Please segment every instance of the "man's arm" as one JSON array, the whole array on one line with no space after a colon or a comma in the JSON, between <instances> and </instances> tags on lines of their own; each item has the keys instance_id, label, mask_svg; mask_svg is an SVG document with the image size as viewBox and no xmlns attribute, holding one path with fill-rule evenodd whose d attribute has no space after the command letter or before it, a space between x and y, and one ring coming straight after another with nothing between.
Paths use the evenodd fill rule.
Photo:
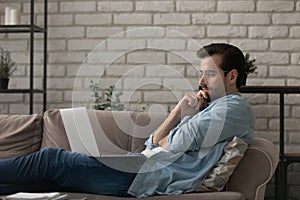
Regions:
<instances>
[{"instance_id":1,"label":"man's arm","mask_svg":"<svg viewBox=\"0 0 300 200\"><path fill-rule=\"evenodd\" d=\"M254 124L254 115L251 109L247 103L236 95L222 97L214 102L205 112L201 112L197 117L191 118L183 124L175 131L171 131L168 137L168 150L174 152L174 153L190 151L198 151L202 149L212 148L216 144L220 142L232 140L234 136L238 136L247 142L249 142L253 136Z\"/></svg>"},{"instance_id":2,"label":"man's arm","mask_svg":"<svg viewBox=\"0 0 300 200\"><path fill-rule=\"evenodd\" d=\"M197 96L186 95L183 99L179 101L179 102L176 106L171 112L170 114L160 127L156 130L153 136L153 144L159 145L160 146L166 149L168 149L168 142L167 144L168 139L168 135L171 130L176 126L177 126L181 119L185 116L192 116L199 112L200 108L202 107L204 103L203 98L199 98L198 94Z\"/></svg>"},{"instance_id":3,"label":"man's arm","mask_svg":"<svg viewBox=\"0 0 300 200\"><path fill-rule=\"evenodd\" d=\"M153 144L155 144L161 146L162 144L162 142L160 142L163 138L167 138L168 135L171 130L172 129L176 126L177 126L181 119L180 114L180 110L176 109L173 109L166 119L161 125L155 132L153 135Z\"/></svg>"}]
</instances>

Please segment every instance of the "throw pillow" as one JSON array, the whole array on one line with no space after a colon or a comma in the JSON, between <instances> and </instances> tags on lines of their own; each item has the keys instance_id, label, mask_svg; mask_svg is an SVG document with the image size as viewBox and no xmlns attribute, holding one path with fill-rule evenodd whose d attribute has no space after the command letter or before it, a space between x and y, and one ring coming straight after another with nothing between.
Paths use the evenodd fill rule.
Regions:
<instances>
[{"instance_id":1,"label":"throw pillow","mask_svg":"<svg viewBox=\"0 0 300 200\"><path fill-rule=\"evenodd\" d=\"M241 139L237 137L233 137L235 138L229 143L225 146L223 155L216 165L210 170L204 182L203 183L195 192L201 192L220 191L222 190L228 181L230 176L233 172L246 151L248 146L248 144L246 143Z\"/></svg>"},{"instance_id":2,"label":"throw pillow","mask_svg":"<svg viewBox=\"0 0 300 200\"><path fill-rule=\"evenodd\" d=\"M32 153L40 149L40 146L42 138L42 125L43 121L42 116L35 114L32 115L0 115L0 159L16 157Z\"/></svg>"}]
</instances>

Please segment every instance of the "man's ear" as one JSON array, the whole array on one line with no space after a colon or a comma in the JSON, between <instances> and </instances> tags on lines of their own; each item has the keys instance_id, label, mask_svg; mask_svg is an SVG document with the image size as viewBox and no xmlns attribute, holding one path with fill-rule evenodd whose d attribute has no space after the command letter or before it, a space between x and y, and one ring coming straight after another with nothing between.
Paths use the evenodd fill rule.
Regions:
<instances>
[{"instance_id":1,"label":"man's ear","mask_svg":"<svg viewBox=\"0 0 300 200\"><path fill-rule=\"evenodd\" d=\"M231 84L236 84L238 75L238 71L235 69L234 69L230 71L228 75L228 79Z\"/></svg>"}]
</instances>

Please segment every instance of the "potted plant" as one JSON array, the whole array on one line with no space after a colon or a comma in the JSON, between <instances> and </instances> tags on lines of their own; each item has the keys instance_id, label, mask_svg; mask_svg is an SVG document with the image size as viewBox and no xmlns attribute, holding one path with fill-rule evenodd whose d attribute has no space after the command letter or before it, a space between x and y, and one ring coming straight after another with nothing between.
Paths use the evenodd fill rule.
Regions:
<instances>
[{"instance_id":1,"label":"potted plant","mask_svg":"<svg viewBox=\"0 0 300 200\"><path fill-rule=\"evenodd\" d=\"M10 56L10 52L9 52L4 49L0 47L0 89L7 89L8 87L9 78L11 75L16 69L15 62L13 62Z\"/></svg>"},{"instance_id":2,"label":"potted plant","mask_svg":"<svg viewBox=\"0 0 300 200\"><path fill-rule=\"evenodd\" d=\"M245 71L244 78L242 84L242 85L246 85L246 82L248 74L253 73L254 73L257 68L257 66L255 64L256 59L252 59L251 60L250 55L251 54L247 53L245 55Z\"/></svg>"},{"instance_id":3,"label":"potted plant","mask_svg":"<svg viewBox=\"0 0 300 200\"><path fill-rule=\"evenodd\" d=\"M98 90L99 88L97 83L94 83L91 79L90 84L90 88L92 92L92 95L91 95L94 99L94 105L92 105L92 108L96 110L115 110L120 111L125 109L125 108L124 104L120 103L120 96L124 93L120 92L115 94L114 93L115 97L114 99L113 97L113 92L116 86L112 85L107 89L105 91L105 97L103 100L99 95Z\"/></svg>"}]
</instances>

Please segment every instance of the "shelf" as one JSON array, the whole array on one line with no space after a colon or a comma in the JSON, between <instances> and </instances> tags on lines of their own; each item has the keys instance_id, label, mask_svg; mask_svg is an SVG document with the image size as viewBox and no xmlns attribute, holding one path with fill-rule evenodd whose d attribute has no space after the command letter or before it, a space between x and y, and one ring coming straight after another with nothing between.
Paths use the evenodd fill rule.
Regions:
<instances>
[{"instance_id":1,"label":"shelf","mask_svg":"<svg viewBox=\"0 0 300 200\"><path fill-rule=\"evenodd\" d=\"M284 101L285 94L300 94L300 86L243 86L240 88L240 92L247 93L267 93L265 94L271 93L279 95L279 155L280 153L278 166L275 178L275 181L277 185L275 192L276 196L280 199L287 200L287 168L289 164L296 162L300 162L300 153L285 153L285 147L284 149L285 143L285 112L284 114L285 99Z\"/></svg>"},{"instance_id":2,"label":"shelf","mask_svg":"<svg viewBox=\"0 0 300 200\"><path fill-rule=\"evenodd\" d=\"M0 88L0 93L31 93L31 91L30 89L13 89L1 90ZM33 93L44 93L44 91L39 89L36 89L32 90Z\"/></svg>"},{"instance_id":3,"label":"shelf","mask_svg":"<svg viewBox=\"0 0 300 200\"><path fill-rule=\"evenodd\" d=\"M44 21L43 25L39 26L35 24L36 13L35 12L35 1L43 1L41 0L28 0L30 3L29 24L5 25L0 25L0 33L8 34L13 33L28 33L29 49L29 63L30 67L29 72L29 87L22 88L18 89L12 89L0 90L0 94L10 93L11 94L15 93L20 94L29 94L29 114L32 114L33 112L35 94L38 93L43 95L43 111L46 112L47 94L47 41L48 13L48 0L44 0ZM34 49L35 39L35 34L43 34L43 47L44 45L43 52L43 74L42 89L32 89L35 88L41 88L34 85L34 59L35 53ZM3 36L3 40L7 39Z\"/></svg>"},{"instance_id":4,"label":"shelf","mask_svg":"<svg viewBox=\"0 0 300 200\"><path fill-rule=\"evenodd\" d=\"M0 25L0 33L26 33L31 32L31 27L32 29L31 25ZM46 32L45 29L35 25L33 25L33 29L32 30L37 33L42 33Z\"/></svg>"},{"instance_id":5,"label":"shelf","mask_svg":"<svg viewBox=\"0 0 300 200\"><path fill-rule=\"evenodd\" d=\"M243 86L240 88L240 92L245 93L286 93L284 94L290 93L288 94L295 93L300 93L300 86Z\"/></svg>"}]
</instances>

